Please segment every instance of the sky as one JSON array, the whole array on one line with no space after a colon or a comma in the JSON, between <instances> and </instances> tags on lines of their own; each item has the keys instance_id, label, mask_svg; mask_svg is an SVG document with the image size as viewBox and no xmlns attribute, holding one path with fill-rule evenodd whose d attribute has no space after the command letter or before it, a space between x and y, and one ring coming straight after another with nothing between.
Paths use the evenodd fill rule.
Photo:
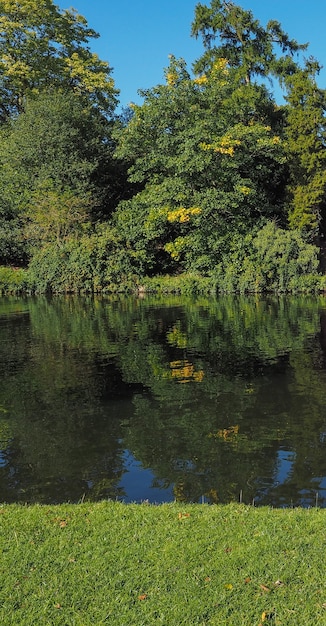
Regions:
<instances>
[{"instance_id":1,"label":"sky","mask_svg":"<svg viewBox=\"0 0 326 626\"><path fill-rule=\"evenodd\" d=\"M88 25L98 32L101 37L90 41L90 49L99 55L100 59L108 62L112 68L116 87L120 90L119 98L121 108L132 102L141 103L143 99L137 94L138 90L152 87L163 82L164 68L168 66L170 54L184 58L190 70L193 62L201 56L203 49L200 39L196 40L190 36L191 25L197 0L56 0L55 2L61 9L74 8L87 19ZM245 10L251 10L254 16L265 26L270 19L278 20L286 32L300 43L310 43L306 55L315 57L325 68L321 71L318 82L320 88L326 88L326 0L233 0ZM210 5L210 0L201 0L202 4Z\"/></svg>"}]
</instances>

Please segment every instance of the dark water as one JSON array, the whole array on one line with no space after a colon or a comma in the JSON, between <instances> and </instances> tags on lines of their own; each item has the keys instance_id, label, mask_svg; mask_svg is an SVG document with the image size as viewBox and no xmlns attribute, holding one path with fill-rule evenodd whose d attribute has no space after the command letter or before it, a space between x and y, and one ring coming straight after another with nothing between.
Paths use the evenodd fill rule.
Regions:
<instances>
[{"instance_id":1,"label":"dark water","mask_svg":"<svg viewBox=\"0 0 326 626\"><path fill-rule=\"evenodd\" d=\"M227 297L216 299L87 299L86 298L24 299L0 298L0 501L40 502L44 503L109 498L127 501L185 501L226 502L236 500L281 506L326 506L326 298Z\"/></svg>"}]
</instances>

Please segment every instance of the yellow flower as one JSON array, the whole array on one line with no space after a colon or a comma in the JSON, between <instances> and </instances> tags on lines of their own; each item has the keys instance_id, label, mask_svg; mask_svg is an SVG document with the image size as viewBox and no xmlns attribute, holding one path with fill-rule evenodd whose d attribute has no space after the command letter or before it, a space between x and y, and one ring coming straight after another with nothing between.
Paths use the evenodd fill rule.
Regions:
<instances>
[{"instance_id":1,"label":"yellow flower","mask_svg":"<svg viewBox=\"0 0 326 626\"><path fill-rule=\"evenodd\" d=\"M203 75L194 79L194 83L200 86L206 84L208 79L206 75Z\"/></svg>"},{"instance_id":2,"label":"yellow flower","mask_svg":"<svg viewBox=\"0 0 326 626\"><path fill-rule=\"evenodd\" d=\"M177 78L177 74L174 72L167 72L166 77L167 84L170 86L174 86L176 84Z\"/></svg>"},{"instance_id":3,"label":"yellow flower","mask_svg":"<svg viewBox=\"0 0 326 626\"><path fill-rule=\"evenodd\" d=\"M249 195L251 191L251 189L249 187L245 186L241 186L240 185L239 190L243 195Z\"/></svg>"},{"instance_id":4,"label":"yellow flower","mask_svg":"<svg viewBox=\"0 0 326 626\"><path fill-rule=\"evenodd\" d=\"M224 74L228 74L228 68L227 70L228 60L225 58L220 58L214 63L213 68L214 70L220 72L221 70Z\"/></svg>"},{"instance_id":5,"label":"yellow flower","mask_svg":"<svg viewBox=\"0 0 326 626\"><path fill-rule=\"evenodd\" d=\"M231 156L234 156L235 147L241 144L241 141L237 139L233 139L230 135L226 135L216 142L211 144L201 143L200 146L203 150L212 150L217 153L224 154Z\"/></svg>"},{"instance_id":6,"label":"yellow flower","mask_svg":"<svg viewBox=\"0 0 326 626\"><path fill-rule=\"evenodd\" d=\"M175 222L184 223L189 221L191 216L199 215L201 213L201 209L198 207L192 207L188 209L184 208L185 207L181 207L172 211L168 212L167 217L168 221L172 223Z\"/></svg>"}]
</instances>

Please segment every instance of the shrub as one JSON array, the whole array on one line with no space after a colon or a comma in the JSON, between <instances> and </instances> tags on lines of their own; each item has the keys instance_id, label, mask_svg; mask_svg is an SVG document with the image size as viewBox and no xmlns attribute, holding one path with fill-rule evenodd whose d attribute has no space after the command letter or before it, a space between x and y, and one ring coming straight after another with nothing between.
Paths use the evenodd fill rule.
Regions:
<instances>
[{"instance_id":1,"label":"shrub","mask_svg":"<svg viewBox=\"0 0 326 626\"><path fill-rule=\"evenodd\" d=\"M218 292L238 292L242 293L249 292L312 292L322 290L323 286L322 276L318 272L318 247L307 243L298 230L282 230L273 222L269 222L254 235L248 235L243 239L235 241L232 249L215 269L212 274L216 279Z\"/></svg>"},{"instance_id":2,"label":"shrub","mask_svg":"<svg viewBox=\"0 0 326 626\"><path fill-rule=\"evenodd\" d=\"M204 293L216 293L216 283L214 278L210 277L204 277L199 274L191 273L186 273L174 276L163 275L165 276L157 276L143 279L140 283L139 290L150 293L168 294L193 295Z\"/></svg>"},{"instance_id":3,"label":"shrub","mask_svg":"<svg viewBox=\"0 0 326 626\"><path fill-rule=\"evenodd\" d=\"M24 269L5 266L0 266L0 291L2 294L6 293L15 294L23 292L31 291L31 286L29 282L28 272Z\"/></svg>"},{"instance_id":4,"label":"shrub","mask_svg":"<svg viewBox=\"0 0 326 626\"><path fill-rule=\"evenodd\" d=\"M48 292L61 293L113 292L132 291L135 287L135 277L132 272L128 254L119 243L114 232L106 225L101 225L94 232L86 232L80 239L70 238L61 243L54 242L46 245L34 254L29 267L29 276L35 287L36 291L40 293Z\"/></svg>"}]
</instances>

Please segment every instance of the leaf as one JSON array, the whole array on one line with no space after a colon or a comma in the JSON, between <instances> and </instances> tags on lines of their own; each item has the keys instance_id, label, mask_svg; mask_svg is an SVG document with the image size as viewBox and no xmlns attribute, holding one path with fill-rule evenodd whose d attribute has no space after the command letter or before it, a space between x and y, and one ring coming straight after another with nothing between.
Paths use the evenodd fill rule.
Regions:
<instances>
[{"instance_id":1,"label":"leaf","mask_svg":"<svg viewBox=\"0 0 326 626\"><path fill-rule=\"evenodd\" d=\"M247 584L251 582L251 578L249 576L244 579L245 584Z\"/></svg>"},{"instance_id":2,"label":"leaf","mask_svg":"<svg viewBox=\"0 0 326 626\"><path fill-rule=\"evenodd\" d=\"M190 516L190 514L188 513L183 513L179 512L178 515L178 519L180 520L185 518L189 518Z\"/></svg>"},{"instance_id":3,"label":"leaf","mask_svg":"<svg viewBox=\"0 0 326 626\"><path fill-rule=\"evenodd\" d=\"M142 601L146 600L148 596L147 596L146 592L145 594L142 594L138 596L138 600Z\"/></svg>"},{"instance_id":4,"label":"leaf","mask_svg":"<svg viewBox=\"0 0 326 626\"><path fill-rule=\"evenodd\" d=\"M275 613L273 612L268 612L268 613L264 611L262 614L261 618L261 622L263 622L267 620L273 619L275 617Z\"/></svg>"},{"instance_id":5,"label":"leaf","mask_svg":"<svg viewBox=\"0 0 326 626\"><path fill-rule=\"evenodd\" d=\"M260 588L265 592L270 592L270 589L266 586L262 584L260 584Z\"/></svg>"},{"instance_id":6,"label":"leaf","mask_svg":"<svg viewBox=\"0 0 326 626\"><path fill-rule=\"evenodd\" d=\"M226 584L224 585L225 589L230 590L234 589L233 588L233 585L231 584Z\"/></svg>"}]
</instances>

